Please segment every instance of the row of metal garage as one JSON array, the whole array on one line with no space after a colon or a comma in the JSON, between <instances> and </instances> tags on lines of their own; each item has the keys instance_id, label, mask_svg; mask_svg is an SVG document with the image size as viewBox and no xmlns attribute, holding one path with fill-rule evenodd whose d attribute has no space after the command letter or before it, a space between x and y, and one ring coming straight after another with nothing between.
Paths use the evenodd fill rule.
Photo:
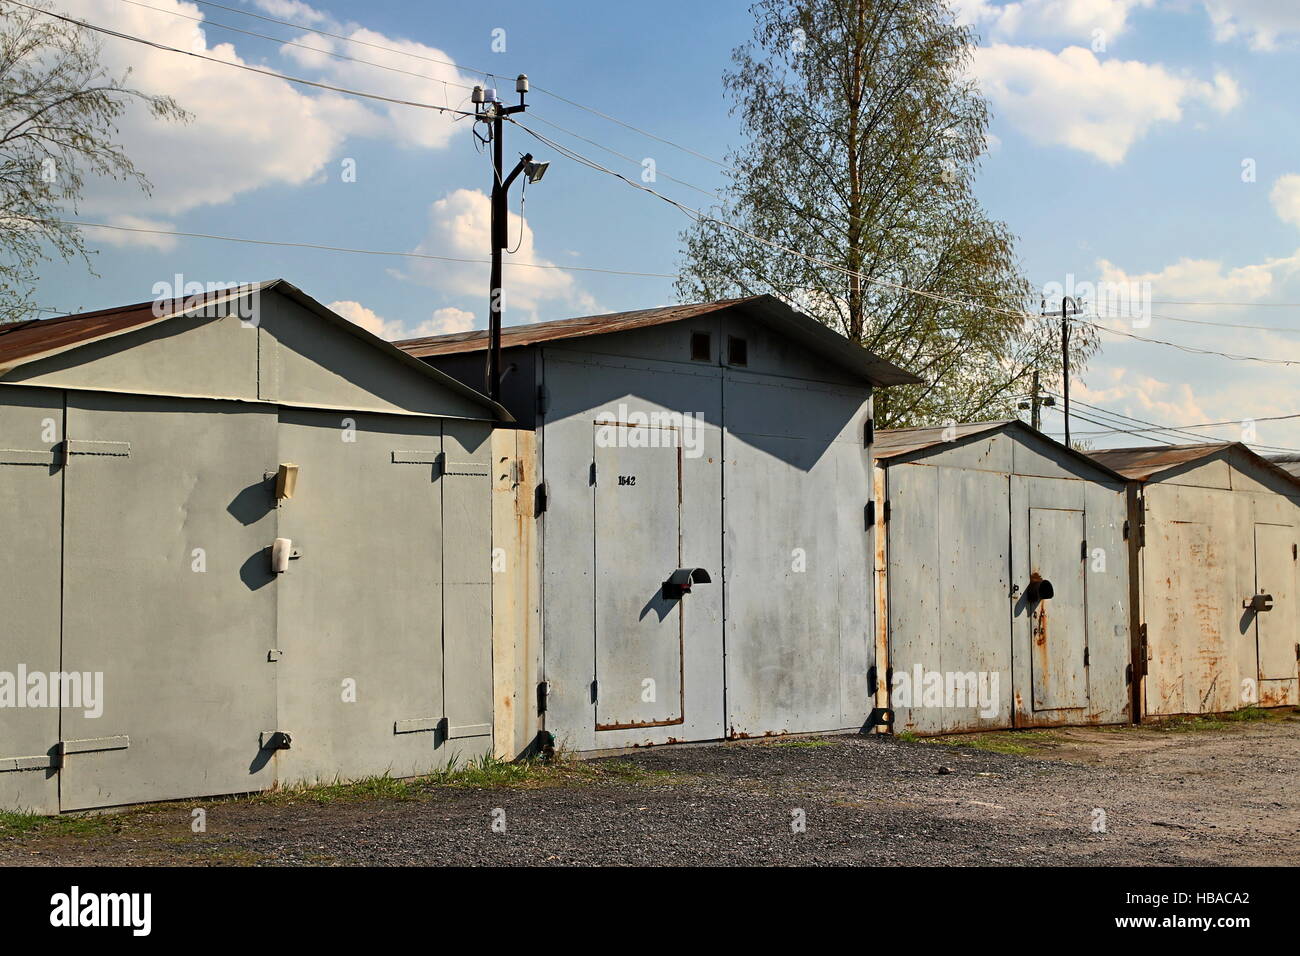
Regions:
<instances>
[{"instance_id":1,"label":"row of metal garage","mask_svg":"<svg viewBox=\"0 0 1300 956\"><path fill-rule=\"evenodd\" d=\"M769 296L506 328L500 405L479 394L487 334L472 332L391 344L372 336L281 280L159 308L150 303L0 328L0 807L55 812L385 774L409 776L489 753L508 758L555 746L579 753L675 742L842 730L948 732L989 728L1125 722L1149 716L1297 704L1296 551L1300 481L1238 444L1079 454L1015 421L875 432L872 390L920 381Z\"/></svg>"}]
</instances>

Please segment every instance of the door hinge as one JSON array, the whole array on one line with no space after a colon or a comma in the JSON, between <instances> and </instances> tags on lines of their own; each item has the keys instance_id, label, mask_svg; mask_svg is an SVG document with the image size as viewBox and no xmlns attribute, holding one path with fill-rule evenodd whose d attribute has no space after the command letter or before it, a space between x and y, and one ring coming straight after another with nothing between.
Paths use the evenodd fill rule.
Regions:
<instances>
[{"instance_id":1,"label":"door hinge","mask_svg":"<svg viewBox=\"0 0 1300 956\"><path fill-rule=\"evenodd\" d=\"M545 481L536 486L534 494L534 515L537 516L547 512L548 496Z\"/></svg>"},{"instance_id":2,"label":"door hinge","mask_svg":"<svg viewBox=\"0 0 1300 956\"><path fill-rule=\"evenodd\" d=\"M1090 652L1088 647L1085 647L1084 656L1084 660L1083 662L1085 667L1090 666Z\"/></svg>"},{"instance_id":3,"label":"door hinge","mask_svg":"<svg viewBox=\"0 0 1300 956\"><path fill-rule=\"evenodd\" d=\"M1080 559L1086 561L1088 557L1088 551L1087 542L1085 538L1081 543Z\"/></svg>"},{"instance_id":4,"label":"door hinge","mask_svg":"<svg viewBox=\"0 0 1300 956\"><path fill-rule=\"evenodd\" d=\"M870 528L875 525L876 517L875 501L873 500L867 503L865 507L865 524L866 528Z\"/></svg>"},{"instance_id":5,"label":"door hinge","mask_svg":"<svg viewBox=\"0 0 1300 956\"><path fill-rule=\"evenodd\" d=\"M1297 544L1293 542L1292 548L1293 560L1297 560Z\"/></svg>"},{"instance_id":6,"label":"door hinge","mask_svg":"<svg viewBox=\"0 0 1300 956\"><path fill-rule=\"evenodd\" d=\"M537 713L540 715L547 713L547 703L550 690L548 681L542 681L537 684L536 692L537 698Z\"/></svg>"},{"instance_id":7,"label":"door hinge","mask_svg":"<svg viewBox=\"0 0 1300 956\"><path fill-rule=\"evenodd\" d=\"M536 410L539 415L544 415L547 410L547 393L544 385L538 385L536 399Z\"/></svg>"},{"instance_id":8,"label":"door hinge","mask_svg":"<svg viewBox=\"0 0 1300 956\"><path fill-rule=\"evenodd\" d=\"M1122 539L1126 541L1130 539L1130 522L1126 519L1123 524L1122 529Z\"/></svg>"},{"instance_id":9,"label":"door hinge","mask_svg":"<svg viewBox=\"0 0 1300 956\"><path fill-rule=\"evenodd\" d=\"M878 685L878 673L876 665L872 665L868 670L867 674L867 678L869 693L873 695L877 693Z\"/></svg>"},{"instance_id":10,"label":"door hinge","mask_svg":"<svg viewBox=\"0 0 1300 956\"><path fill-rule=\"evenodd\" d=\"M591 682L590 689L591 702L594 704L598 701L598 680L594 678Z\"/></svg>"},{"instance_id":11,"label":"door hinge","mask_svg":"<svg viewBox=\"0 0 1300 956\"><path fill-rule=\"evenodd\" d=\"M866 420L864 428L864 444L868 447L874 443L874 419L870 418Z\"/></svg>"}]
</instances>

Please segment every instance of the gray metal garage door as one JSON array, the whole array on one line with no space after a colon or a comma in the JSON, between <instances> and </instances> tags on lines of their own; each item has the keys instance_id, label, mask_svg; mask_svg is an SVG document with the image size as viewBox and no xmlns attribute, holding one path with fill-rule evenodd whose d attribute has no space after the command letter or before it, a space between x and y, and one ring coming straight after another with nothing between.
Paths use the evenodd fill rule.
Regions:
<instances>
[{"instance_id":1,"label":"gray metal garage door","mask_svg":"<svg viewBox=\"0 0 1300 956\"><path fill-rule=\"evenodd\" d=\"M661 585L680 565L681 450L671 429L621 424L596 424L594 459L595 594L596 730L606 730L680 723L683 718L682 601L664 598Z\"/></svg>"},{"instance_id":2,"label":"gray metal garage door","mask_svg":"<svg viewBox=\"0 0 1300 956\"><path fill-rule=\"evenodd\" d=\"M4 543L0 553L0 669L13 676L16 694L27 690L18 681L20 667L29 673L58 671L60 656L61 570L60 519L62 503L62 481L55 454L63 435L63 393L54 390L7 387L0 392L0 522ZM52 813L58 809L57 773L58 709L53 707L18 707L16 699L0 709L0 807Z\"/></svg>"},{"instance_id":3,"label":"gray metal garage door","mask_svg":"<svg viewBox=\"0 0 1300 956\"><path fill-rule=\"evenodd\" d=\"M274 779L258 737L275 723L275 686L267 651L275 646L275 601L266 551L274 538L275 514L262 474L274 461L275 413L241 404L69 392L67 403L68 458L65 473L63 670L103 675L103 713L94 717L78 706L62 709L63 765L60 806L66 810L167 798L262 789Z\"/></svg>"}]
</instances>

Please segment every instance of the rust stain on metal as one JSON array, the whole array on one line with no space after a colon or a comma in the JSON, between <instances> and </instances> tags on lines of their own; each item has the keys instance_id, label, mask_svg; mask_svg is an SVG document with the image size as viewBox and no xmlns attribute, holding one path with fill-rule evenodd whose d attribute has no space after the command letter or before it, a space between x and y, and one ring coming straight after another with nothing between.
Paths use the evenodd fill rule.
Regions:
<instances>
[{"instance_id":1,"label":"rust stain on metal","mask_svg":"<svg viewBox=\"0 0 1300 956\"><path fill-rule=\"evenodd\" d=\"M606 724L597 723L594 728L599 731L622 730L679 725L684 723L684 717L679 717L674 719Z\"/></svg>"},{"instance_id":2,"label":"rust stain on metal","mask_svg":"<svg viewBox=\"0 0 1300 956\"><path fill-rule=\"evenodd\" d=\"M1090 452L1091 457L1127 478L1144 482L1153 475L1190 462L1195 462L1238 445L1240 443L1222 442L1175 446L1134 447Z\"/></svg>"}]
</instances>

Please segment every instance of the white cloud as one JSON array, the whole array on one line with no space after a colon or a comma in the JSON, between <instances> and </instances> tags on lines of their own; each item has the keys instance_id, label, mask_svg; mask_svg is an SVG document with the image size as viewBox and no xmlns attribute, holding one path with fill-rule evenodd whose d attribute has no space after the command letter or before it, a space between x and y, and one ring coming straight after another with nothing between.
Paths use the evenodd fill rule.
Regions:
<instances>
[{"instance_id":1,"label":"white cloud","mask_svg":"<svg viewBox=\"0 0 1300 956\"><path fill-rule=\"evenodd\" d=\"M299 0L254 0L255 6L274 17L291 21L307 23L314 26L318 24L331 22L328 15Z\"/></svg>"},{"instance_id":2,"label":"white cloud","mask_svg":"<svg viewBox=\"0 0 1300 956\"><path fill-rule=\"evenodd\" d=\"M952 5L959 23L972 25L988 36L1003 39L1018 36L1089 38L1097 37L1106 40L1127 30L1132 10L1153 7L1155 0L1022 0L1006 3L995 3L990 0L954 0Z\"/></svg>"},{"instance_id":3,"label":"white cloud","mask_svg":"<svg viewBox=\"0 0 1300 956\"><path fill-rule=\"evenodd\" d=\"M1300 263L1300 251L1295 256L1268 260L1264 263L1228 268L1219 260L1183 258L1157 272L1130 273L1104 259L1097 262L1104 282L1149 284L1152 298L1223 301L1262 301L1275 290L1279 281L1293 273Z\"/></svg>"},{"instance_id":4,"label":"white cloud","mask_svg":"<svg viewBox=\"0 0 1300 956\"><path fill-rule=\"evenodd\" d=\"M1294 174L1289 174L1281 177L1276 181L1270 194L1270 198L1275 212L1280 219L1294 225L1300 226L1300 175Z\"/></svg>"},{"instance_id":5,"label":"white cloud","mask_svg":"<svg viewBox=\"0 0 1300 956\"><path fill-rule=\"evenodd\" d=\"M1190 424L1214 420L1190 384L1165 382L1148 374L1122 366L1111 366L1099 373L1102 383L1092 388L1081 382L1075 386L1075 393L1081 401L1148 422L1163 424ZM1149 444L1147 436L1121 436L1114 440L1116 444ZM1081 430L1098 427L1085 423L1074 426Z\"/></svg>"},{"instance_id":6,"label":"white cloud","mask_svg":"<svg viewBox=\"0 0 1300 956\"><path fill-rule=\"evenodd\" d=\"M590 314L598 311L592 298L578 287L569 273L548 267L554 264L537 253L533 231L523 219L511 211L508 218L508 238L514 253L504 256L504 306L507 324L539 320L538 310L544 303L558 303ZM488 195L476 190L457 189L429 206L427 234L414 251L421 254L478 259L485 259L490 248L490 205ZM488 298L489 268L485 263L417 262L404 277L451 294Z\"/></svg>"},{"instance_id":7,"label":"white cloud","mask_svg":"<svg viewBox=\"0 0 1300 956\"><path fill-rule=\"evenodd\" d=\"M475 313L453 307L444 307L434 311L430 319L418 325L411 330L410 338L471 331L475 326Z\"/></svg>"},{"instance_id":8,"label":"white cloud","mask_svg":"<svg viewBox=\"0 0 1300 956\"><path fill-rule=\"evenodd\" d=\"M1271 51L1300 33L1300 6L1292 0L1204 0L1204 5L1214 27L1215 37L1220 43L1244 38L1254 50Z\"/></svg>"},{"instance_id":9,"label":"white cloud","mask_svg":"<svg viewBox=\"0 0 1300 956\"><path fill-rule=\"evenodd\" d=\"M113 38L101 38L103 66L115 77L130 69L128 85L148 93L171 95L195 117L189 124L159 122L136 104L120 119L118 141L156 187L146 199L131 185L100 180L89 185L82 211L102 216L143 210L170 217L204 205L221 204L258 189L274 186L299 186L318 181L334 168L344 142L354 137L380 138L434 148L446 145L450 121L431 111L405 107L372 105L341 94L311 91L289 82ZM240 64L250 63L201 23L110 0L68 0L62 6L73 16L173 47ZM358 72L354 86L441 104L444 96L440 82L435 95L427 81L410 80L409 86L383 78L394 75L354 65L354 70L369 70L363 81ZM303 53L287 72L302 74L317 56L327 81L347 77L323 54ZM261 6L299 20L322 21L303 3L263 0ZM153 0L152 6L191 17L202 16L201 8L181 0ZM388 45L418 47L368 32L371 41ZM455 68L441 68L448 78L456 74ZM274 65L251 61L260 68L275 69ZM376 52L375 59L394 56Z\"/></svg>"},{"instance_id":10,"label":"white cloud","mask_svg":"<svg viewBox=\"0 0 1300 956\"><path fill-rule=\"evenodd\" d=\"M996 44L975 50L974 72L998 113L1037 143L1079 149L1112 166L1122 162L1130 148L1156 124L1181 121L1184 105L1198 101L1219 112L1231 111L1241 100L1235 81L1226 73L1217 73L1211 82L1171 73L1158 64L1110 59L1100 60L1089 50L1072 45L1056 55L1044 49Z\"/></svg>"},{"instance_id":11,"label":"white cloud","mask_svg":"<svg viewBox=\"0 0 1300 956\"><path fill-rule=\"evenodd\" d=\"M379 337L390 341L471 330L474 326L474 313L454 307L445 307L435 310L429 319L408 328L401 320L385 319L369 308L354 300L339 300L328 304L327 308Z\"/></svg>"},{"instance_id":12,"label":"white cloud","mask_svg":"<svg viewBox=\"0 0 1300 956\"><path fill-rule=\"evenodd\" d=\"M363 27L339 28L340 34L365 46L312 34L301 36L295 42L312 48L286 47L285 54L301 67L312 69L325 76L333 85L362 90L391 98L455 108L467 103L471 83L452 65L452 58L442 50L421 43L391 38ZM389 132L402 144L439 149L447 144L454 129L451 115L397 104L381 104L376 107L387 114ZM387 70L330 56L331 51L391 68ZM402 52L389 52L376 47L385 47Z\"/></svg>"}]
</instances>

